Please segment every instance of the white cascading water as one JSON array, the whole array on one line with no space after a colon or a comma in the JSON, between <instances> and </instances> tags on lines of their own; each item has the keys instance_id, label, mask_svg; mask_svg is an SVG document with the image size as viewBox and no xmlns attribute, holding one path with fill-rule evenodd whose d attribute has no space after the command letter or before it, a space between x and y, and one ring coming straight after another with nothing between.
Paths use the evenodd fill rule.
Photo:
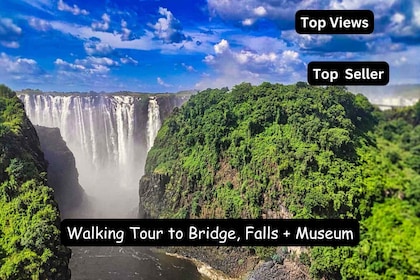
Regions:
<instances>
[{"instance_id":1,"label":"white cascading water","mask_svg":"<svg viewBox=\"0 0 420 280\"><path fill-rule=\"evenodd\" d=\"M159 106L157 101L154 97L149 98L148 112L147 131L147 151L149 151L153 145L159 129L160 129L161 125Z\"/></svg>"},{"instance_id":2,"label":"white cascading water","mask_svg":"<svg viewBox=\"0 0 420 280\"><path fill-rule=\"evenodd\" d=\"M156 98L152 97L148 100L147 120L139 112L142 97L129 95L70 95L36 94L21 94L19 98L23 101L28 116L33 124L43 126L59 128L63 138L74 155L76 160L76 166L79 172L79 181L89 196L102 206L94 215L98 217L120 217L126 215L127 207L135 208L138 203L137 193L138 181L142 176L147 152L151 147L161 125L159 106ZM142 121L147 123L141 126ZM122 207L121 212L116 210Z\"/></svg>"},{"instance_id":3,"label":"white cascading water","mask_svg":"<svg viewBox=\"0 0 420 280\"><path fill-rule=\"evenodd\" d=\"M136 95L124 95L48 94L31 93L19 95L33 124L59 128L63 138L74 155L79 175L79 181L89 198L78 208L79 212L65 218L137 218L138 194L138 183L143 173L147 151L151 148L161 124L161 120L166 114L160 114L159 109L158 98ZM88 279L110 279L117 276L121 279L135 278L148 279L153 275L163 279L181 278L202 279L191 264L178 259L169 259L166 255L158 254L141 247L126 247L122 248L108 247L73 247L70 263L73 278ZM170 98L161 108L172 108L185 102L186 98Z\"/></svg>"}]
</instances>

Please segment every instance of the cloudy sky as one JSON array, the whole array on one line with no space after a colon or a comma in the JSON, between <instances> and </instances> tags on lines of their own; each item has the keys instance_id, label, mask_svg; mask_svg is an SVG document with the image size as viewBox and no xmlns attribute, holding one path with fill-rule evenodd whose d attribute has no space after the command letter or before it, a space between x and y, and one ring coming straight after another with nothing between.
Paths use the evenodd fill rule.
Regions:
<instances>
[{"instance_id":1,"label":"cloudy sky","mask_svg":"<svg viewBox=\"0 0 420 280\"><path fill-rule=\"evenodd\" d=\"M63 91L117 91L122 90L156 92L175 92L179 90L229 86L245 81L257 84L266 81L288 84L306 80L306 66L311 61L354 60L387 61L391 67L390 84L420 83L420 0L414 0L194 0L145 1L141 0L91 0L0 0L0 81L16 90L27 88ZM301 9L369 9L375 13L375 32L369 35L298 35L294 29L295 12Z\"/></svg>"}]
</instances>

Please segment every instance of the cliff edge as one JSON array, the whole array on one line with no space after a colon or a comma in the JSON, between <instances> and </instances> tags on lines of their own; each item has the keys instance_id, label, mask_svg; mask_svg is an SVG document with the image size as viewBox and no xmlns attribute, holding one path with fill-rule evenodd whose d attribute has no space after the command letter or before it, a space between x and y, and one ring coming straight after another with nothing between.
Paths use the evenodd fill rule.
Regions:
<instances>
[{"instance_id":1,"label":"cliff edge","mask_svg":"<svg viewBox=\"0 0 420 280\"><path fill-rule=\"evenodd\" d=\"M39 126L34 126L39 137L41 148L48 163L47 176L48 185L54 189L54 197L60 208L61 217L63 218L76 215L78 209L86 199L86 195L78 180L79 175L76 167L75 158L63 139L58 128L51 128Z\"/></svg>"},{"instance_id":2,"label":"cliff edge","mask_svg":"<svg viewBox=\"0 0 420 280\"><path fill-rule=\"evenodd\" d=\"M59 225L60 221L58 208L53 196L53 191L47 184L47 164L44 158L36 132L26 115L21 101L17 98L15 93L4 85L0 85L0 210L0 279L70 279L70 272L68 265L70 254L70 250L60 244L60 238Z\"/></svg>"}]
</instances>

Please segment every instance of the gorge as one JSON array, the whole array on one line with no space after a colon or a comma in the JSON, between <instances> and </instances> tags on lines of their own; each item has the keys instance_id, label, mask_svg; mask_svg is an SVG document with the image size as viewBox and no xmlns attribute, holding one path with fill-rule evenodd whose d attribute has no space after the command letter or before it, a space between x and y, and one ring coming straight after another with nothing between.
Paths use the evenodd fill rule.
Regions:
<instances>
[{"instance_id":1,"label":"gorge","mask_svg":"<svg viewBox=\"0 0 420 280\"><path fill-rule=\"evenodd\" d=\"M64 140L76 159L76 164L79 174L79 182L84 189L93 208L89 208L89 213L83 212L83 217L112 218L136 217L138 200L137 195L138 181L142 177L147 152L151 147L163 120L171 113L172 109L184 103L188 98L189 94L179 95L113 94L63 94L51 93L21 92L18 97L23 101L28 116L33 124L48 127L55 127L59 129Z\"/></svg>"},{"instance_id":2,"label":"gorge","mask_svg":"<svg viewBox=\"0 0 420 280\"><path fill-rule=\"evenodd\" d=\"M418 238L420 202L420 102L410 107L381 112L361 94L354 95L341 87L311 87L303 83L288 86L266 83L256 86L244 83L230 89L208 89L193 96L183 95L93 94L68 94L29 92L18 93L33 123L51 128L36 127L46 159L56 167L77 175L76 171L60 167L54 160L59 155L72 166L75 162L88 203L75 212L67 213L67 217L117 218L136 217L138 213L157 218L354 218L361 222L361 241L357 247L330 247L300 248L274 247L168 248L171 253L195 258L232 277L244 277L248 272L248 279L356 279L371 275L375 278L418 277ZM37 178L39 184L45 184L46 168L36 135L15 96L15 101L0 98L1 147L6 153L2 157L4 185L2 182L4 209L13 209L2 216L3 228L8 229L9 220L29 219L32 211L26 212L25 195L15 197L16 182ZM73 279L121 279L134 278L157 279L203 279L191 263L169 257L146 249L133 247L74 247L70 265ZM41 197L52 197L47 187L33 187L33 180L24 183L16 189L26 191L30 187L45 192ZM24 246L32 246L31 240L43 235L35 232L21 233ZM25 151L20 160L21 150L9 139L14 139L29 151L30 157L38 167L34 168ZM6 257L7 266L0 267L0 275L9 275L13 259ZM50 219L58 216L54 201L45 199L51 212ZM11 243L6 242L0 249L0 255L9 254ZM65 263L61 263L63 279L68 276ZM170 112L189 97L187 104ZM64 148L67 143L74 157ZM57 255L69 255L63 249ZM256 266L261 259L267 261L262 265ZM57 201L70 198L65 194ZM393 254L388 254L388 248L393 248ZM141 175L139 190L136 183ZM48 183L53 180L48 173ZM13 96L7 90L5 96Z\"/></svg>"},{"instance_id":3,"label":"gorge","mask_svg":"<svg viewBox=\"0 0 420 280\"><path fill-rule=\"evenodd\" d=\"M55 198L59 204L62 218L137 218L138 192L138 182L143 173L146 154L151 147L163 120L169 115L174 108L180 106L189 98L189 94L162 94L158 95L136 94L63 94L57 93L21 92L17 94L24 104L26 112L37 131L45 157L49 161L48 180L55 190ZM204 279L191 262L139 247L72 247L72 256L70 260L70 268L72 272L72 279L108 279L138 277L149 279L180 279L185 276L191 279ZM77 175L83 190L78 186Z\"/></svg>"}]
</instances>

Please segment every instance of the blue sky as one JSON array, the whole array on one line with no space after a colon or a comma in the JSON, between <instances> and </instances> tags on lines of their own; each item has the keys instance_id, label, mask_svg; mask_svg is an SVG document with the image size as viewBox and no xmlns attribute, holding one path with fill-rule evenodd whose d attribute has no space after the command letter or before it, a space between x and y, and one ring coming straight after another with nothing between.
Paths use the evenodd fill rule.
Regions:
<instances>
[{"instance_id":1,"label":"blue sky","mask_svg":"<svg viewBox=\"0 0 420 280\"><path fill-rule=\"evenodd\" d=\"M306 80L306 66L311 61L347 60L352 61L387 61L391 67L390 84L420 83L420 1L416 0L205 0L192 1L94 0L90 1L72 0L0 0L0 81L16 90L27 88L63 91L113 91L174 92L182 90L229 86L245 81L257 84L266 81L288 84ZM375 32L369 35L298 35L294 29L294 14L299 9L371 9L375 15Z\"/></svg>"}]
</instances>

